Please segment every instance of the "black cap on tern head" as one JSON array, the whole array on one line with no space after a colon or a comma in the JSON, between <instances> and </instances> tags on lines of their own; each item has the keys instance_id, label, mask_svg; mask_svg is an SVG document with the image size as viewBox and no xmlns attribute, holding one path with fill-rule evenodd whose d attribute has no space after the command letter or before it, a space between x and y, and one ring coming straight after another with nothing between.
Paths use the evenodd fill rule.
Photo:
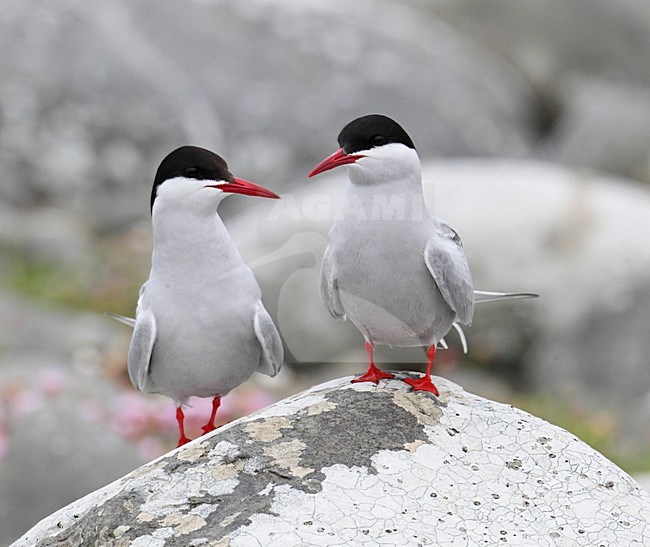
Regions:
<instances>
[{"instance_id":1,"label":"black cap on tern head","mask_svg":"<svg viewBox=\"0 0 650 547\"><path fill-rule=\"evenodd\" d=\"M410 148L416 149L411 139L404 129L396 122L387 116L376 114L371 114L356 119L347 124L342 130L338 137L338 142L340 146L346 154L353 154L357 152L392 143L400 143Z\"/></svg>"},{"instance_id":2,"label":"black cap on tern head","mask_svg":"<svg viewBox=\"0 0 650 547\"><path fill-rule=\"evenodd\" d=\"M224 159L209 150L193 146L183 146L173 151L164 158L157 170L153 185L151 197L151 208L152 210L156 197L158 186L167 180L179 177L201 180L218 181L233 181L234 177L228 169L228 165Z\"/></svg>"},{"instance_id":3,"label":"black cap on tern head","mask_svg":"<svg viewBox=\"0 0 650 547\"><path fill-rule=\"evenodd\" d=\"M196 181L207 181L202 187L216 189L223 194L228 194L232 193L269 198L278 199L278 195L266 188L232 175L225 160L216 154L208 150L193 146L183 146L170 153L161 163L155 177L151 197L151 208L152 214L159 187L166 181L180 177Z\"/></svg>"}]
</instances>

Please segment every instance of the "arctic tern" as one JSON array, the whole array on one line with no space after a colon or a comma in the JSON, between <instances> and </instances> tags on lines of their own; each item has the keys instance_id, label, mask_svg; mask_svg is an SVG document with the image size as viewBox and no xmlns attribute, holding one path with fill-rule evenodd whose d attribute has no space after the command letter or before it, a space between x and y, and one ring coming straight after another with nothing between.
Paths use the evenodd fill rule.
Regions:
<instances>
[{"instance_id":1,"label":"arctic tern","mask_svg":"<svg viewBox=\"0 0 650 547\"><path fill-rule=\"evenodd\" d=\"M423 197L420 160L410 137L398 123L384 115L372 114L355 119L344 127L338 137L339 149L320 163L309 173L310 177L345 164L351 182L339 216L330 230L321 268L320 285L321 298L326 309L333 318L341 320L350 319L363 335L369 360L369 370L352 382L374 382L395 377L391 373L378 369L374 363L373 350L378 345L405 347L425 346L428 360L426 371L422 378L403 380L415 390L423 390L438 395L438 390L431 380L431 372L438 344L445 344L444 337L454 325L466 345L459 324L471 325L475 302L535 297L533 293L505 293L474 291L471 274L460 237L452 228L429 213Z\"/></svg>"},{"instance_id":2,"label":"arctic tern","mask_svg":"<svg viewBox=\"0 0 650 547\"><path fill-rule=\"evenodd\" d=\"M183 406L191 396L213 398L212 413L203 430L204 434L215 429L214 419L222 397L257 371L275 377L283 363L283 349L278 331L262 303L260 289L251 270L244 262L217 212L217 207L224 198L233 193L270 198L280 197L267 189L233 176L222 158L208 150L192 146L182 146L165 157L157 170L151 194L153 237L152 265L149 277L140 290L135 321L112 314L114 318L134 326L128 357L128 371L132 384L142 392L163 394L173 399L177 408L176 416L179 429L178 447L190 441L185 434Z\"/></svg>"}]
</instances>

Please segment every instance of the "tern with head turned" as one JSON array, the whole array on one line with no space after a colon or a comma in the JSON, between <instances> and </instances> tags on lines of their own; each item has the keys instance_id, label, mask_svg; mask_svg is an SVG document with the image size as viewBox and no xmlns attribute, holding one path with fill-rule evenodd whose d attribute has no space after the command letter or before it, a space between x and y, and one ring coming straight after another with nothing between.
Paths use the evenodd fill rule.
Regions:
<instances>
[{"instance_id":1,"label":"tern with head turned","mask_svg":"<svg viewBox=\"0 0 650 547\"><path fill-rule=\"evenodd\" d=\"M536 297L533 293L505 293L474 291L471 274L460 237L452 228L429 213L423 197L420 160L410 137L398 123L383 115L374 114L357 118L345 126L338 136L339 149L320 163L309 174L309 178L339 166L346 166L351 183L339 214L328 235L328 244L323 257L320 282L321 299L330 315L339 320L349 319L363 335L369 360L369 370L352 382L373 382L393 378L394 374L378 369L374 363L373 352L377 345L405 347L425 346L428 362L424 377L403 380L414 389L440 395L430 376L438 345L453 326L471 324L475 302Z\"/></svg>"},{"instance_id":2,"label":"tern with head turned","mask_svg":"<svg viewBox=\"0 0 650 547\"><path fill-rule=\"evenodd\" d=\"M212 413L203 430L204 434L215 429L215 417L222 396L245 381L256 371L272 376L277 374L283 364L283 349L278 331L262 303L260 288L250 268L246 265L217 212L217 207L226 196L233 194L279 198L270 190L233 176L221 157L203 148L184 146L170 153L161 163L156 174L151 195L151 207L153 231L153 250L150 276L140 290L133 333L128 356L128 372L133 385L142 392L164 394L176 403L180 446L189 441L185 433L183 406L191 396L213 398Z\"/></svg>"}]
</instances>

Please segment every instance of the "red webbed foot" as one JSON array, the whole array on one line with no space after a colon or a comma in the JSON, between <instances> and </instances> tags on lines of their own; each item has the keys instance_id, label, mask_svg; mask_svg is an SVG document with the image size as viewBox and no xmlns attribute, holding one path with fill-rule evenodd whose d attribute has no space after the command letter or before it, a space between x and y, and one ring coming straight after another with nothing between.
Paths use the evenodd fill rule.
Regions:
<instances>
[{"instance_id":1,"label":"red webbed foot","mask_svg":"<svg viewBox=\"0 0 650 547\"><path fill-rule=\"evenodd\" d=\"M395 376L391 373L383 371L379 369L373 365L371 365L367 372L361 376L353 379L350 383L369 382L373 382L377 385L381 379L391 379Z\"/></svg>"},{"instance_id":2,"label":"red webbed foot","mask_svg":"<svg viewBox=\"0 0 650 547\"><path fill-rule=\"evenodd\" d=\"M190 442L192 439L189 438L183 435L184 436L180 436L178 441L177 448L182 446Z\"/></svg>"},{"instance_id":3,"label":"red webbed foot","mask_svg":"<svg viewBox=\"0 0 650 547\"><path fill-rule=\"evenodd\" d=\"M376 367L374 363L373 352L373 344L366 339L365 348L368 354L369 362L369 367L366 373L352 380L351 383L370 382L377 384L383 379L390 379L395 378L393 374L381 370Z\"/></svg>"},{"instance_id":4,"label":"red webbed foot","mask_svg":"<svg viewBox=\"0 0 650 547\"><path fill-rule=\"evenodd\" d=\"M432 383L431 378L426 374L423 378L407 378L402 381L411 386L413 391L427 391L432 393L437 396L439 396L439 392L436 386Z\"/></svg>"},{"instance_id":5,"label":"red webbed foot","mask_svg":"<svg viewBox=\"0 0 650 547\"><path fill-rule=\"evenodd\" d=\"M411 386L413 391L427 391L434 394L435 396L439 396L439 392L436 386L432 383L430 375L431 373L432 367L436 354L436 345L434 343L428 348L427 353L428 360L426 372L422 378L407 378L402 381Z\"/></svg>"}]
</instances>

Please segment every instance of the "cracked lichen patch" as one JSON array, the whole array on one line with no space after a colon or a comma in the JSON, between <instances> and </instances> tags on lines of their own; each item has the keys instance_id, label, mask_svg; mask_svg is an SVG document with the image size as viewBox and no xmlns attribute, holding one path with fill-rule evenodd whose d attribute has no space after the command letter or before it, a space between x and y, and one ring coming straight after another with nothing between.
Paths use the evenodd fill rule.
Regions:
<instances>
[{"instance_id":1,"label":"cracked lichen patch","mask_svg":"<svg viewBox=\"0 0 650 547\"><path fill-rule=\"evenodd\" d=\"M278 416L252 422L245 426L245 430L252 439L263 442L270 442L276 440L282 436L281 430L292 426L292 421L285 417L281 416Z\"/></svg>"},{"instance_id":2,"label":"cracked lichen patch","mask_svg":"<svg viewBox=\"0 0 650 547\"><path fill-rule=\"evenodd\" d=\"M476 397L443 380L435 378L447 407L428 394L413 393L400 381L353 385L345 378L319 386L230 425L199 442L183 448L59 511L30 531L15 545L127 545L136 546L213 545L226 546L351 545L578 545L650 545L650 498L622 471L569 433L513 408Z\"/></svg>"},{"instance_id":3,"label":"cracked lichen patch","mask_svg":"<svg viewBox=\"0 0 650 547\"><path fill-rule=\"evenodd\" d=\"M121 538L131 527L127 525L121 525L123 526L118 526L113 532L114 537L117 539Z\"/></svg>"},{"instance_id":4,"label":"cracked lichen patch","mask_svg":"<svg viewBox=\"0 0 650 547\"><path fill-rule=\"evenodd\" d=\"M223 519L220 524L221 527L226 527L230 525L233 521L234 522L240 515L239 511Z\"/></svg>"},{"instance_id":5,"label":"cracked lichen patch","mask_svg":"<svg viewBox=\"0 0 650 547\"><path fill-rule=\"evenodd\" d=\"M396 391L393 397L395 404L410 413L414 415L419 423L425 425L432 425L438 423L443 414L442 410L433 397L423 392L409 393L408 392Z\"/></svg>"},{"instance_id":6,"label":"cracked lichen patch","mask_svg":"<svg viewBox=\"0 0 650 547\"><path fill-rule=\"evenodd\" d=\"M404 444L404 448L410 452L415 452L419 446L421 446L426 443L425 442L421 440L420 440L409 443Z\"/></svg>"},{"instance_id":7,"label":"cracked lichen patch","mask_svg":"<svg viewBox=\"0 0 650 547\"><path fill-rule=\"evenodd\" d=\"M132 478L139 478L164 467L165 465L164 461L158 460L157 461L147 464L133 471L129 476Z\"/></svg>"},{"instance_id":8,"label":"cracked lichen patch","mask_svg":"<svg viewBox=\"0 0 650 547\"><path fill-rule=\"evenodd\" d=\"M330 401L322 401L307 407L307 416L313 416L332 410L336 407L336 404Z\"/></svg>"},{"instance_id":9,"label":"cracked lichen patch","mask_svg":"<svg viewBox=\"0 0 650 547\"><path fill-rule=\"evenodd\" d=\"M173 513L165 517L160 523L164 526L173 526L175 533L184 535L204 527L206 523L205 519L198 515L184 515L181 513Z\"/></svg>"},{"instance_id":10,"label":"cracked lichen patch","mask_svg":"<svg viewBox=\"0 0 650 547\"><path fill-rule=\"evenodd\" d=\"M136 517L139 522L150 522L156 518L153 514L145 512L140 512Z\"/></svg>"},{"instance_id":11,"label":"cracked lichen patch","mask_svg":"<svg viewBox=\"0 0 650 547\"><path fill-rule=\"evenodd\" d=\"M176 458L183 461L194 462L200 458L205 452L207 444L205 441L198 443L193 443L184 450L177 452Z\"/></svg>"},{"instance_id":12,"label":"cracked lichen patch","mask_svg":"<svg viewBox=\"0 0 650 547\"><path fill-rule=\"evenodd\" d=\"M294 439L290 441L278 443L266 449L264 452L273 458L272 463L288 471L294 476L301 478L315 471L313 468L304 468L300 466L301 455L306 446L303 442Z\"/></svg>"},{"instance_id":13,"label":"cracked lichen patch","mask_svg":"<svg viewBox=\"0 0 650 547\"><path fill-rule=\"evenodd\" d=\"M238 473L243 467L244 463L240 461L230 464L220 464L213 468L211 471L212 476L215 480L220 481L232 479L236 477Z\"/></svg>"}]
</instances>

